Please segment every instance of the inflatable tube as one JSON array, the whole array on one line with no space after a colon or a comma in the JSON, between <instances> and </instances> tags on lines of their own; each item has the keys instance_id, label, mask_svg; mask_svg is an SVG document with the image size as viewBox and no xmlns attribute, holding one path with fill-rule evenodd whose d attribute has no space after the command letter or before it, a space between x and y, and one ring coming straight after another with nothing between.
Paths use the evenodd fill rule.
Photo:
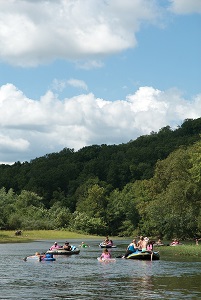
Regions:
<instances>
[{"instance_id":1,"label":"inflatable tube","mask_svg":"<svg viewBox=\"0 0 201 300\"><path fill-rule=\"evenodd\" d=\"M24 258L24 261L40 261L38 262L45 261L53 261L57 260L52 256L54 255L49 254L51 255L46 254L45 256L41 256L37 255L29 256Z\"/></svg>"},{"instance_id":2,"label":"inflatable tube","mask_svg":"<svg viewBox=\"0 0 201 300\"><path fill-rule=\"evenodd\" d=\"M47 254L58 255L70 255L79 254L80 252L80 250L78 249L73 250L69 251L64 249L58 249L56 250L49 250L45 253Z\"/></svg>"},{"instance_id":3,"label":"inflatable tube","mask_svg":"<svg viewBox=\"0 0 201 300\"><path fill-rule=\"evenodd\" d=\"M56 259L52 257L52 258L45 257L40 260L42 261L55 261Z\"/></svg>"},{"instance_id":4,"label":"inflatable tube","mask_svg":"<svg viewBox=\"0 0 201 300\"><path fill-rule=\"evenodd\" d=\"M32 255L34 256L28 256L24 258L24 261L40 261L40 257L36 255Z\"/></svg>"},{"instance_id":5,"label":"inflatable tube","mask_svg":"<svg viewBox=\"0 0 201 300\"><path fill-rule=\"evenodd\" d=\"M147 260L159 260L160 258L159 252L155 252L155 251L151 253L150 251L137 251L133 253L128 255L128 256L124 258L128 259L132 259Z\"/></svg>"},{"instance_id":6,"label":"inflatable tube","mask_svg":"<svg viewBox=\"0 0 201 300\"><path fill-rule=\"evenodd\" d=\"M105 258L102 259L99 257L96 259L100 262L106 262L104 263L109 262L114 262L117 260L113 258L103 259Z\"/></svg>"},{"instance_id":7,"label":"inflatable tube","mask_svg":"<svg viewBox=\"0 0 201 300\"><path fill-rule=\"evenodd\" d=\"M116 248L116 246L115 245L105 244L101 243L100 242L99 247L104 248Z\"/></svg>"},{"instance_id":8,"label":"inflatable tube","mask_svg":"<svg viewBox=\"0 0 201 300\"><path fill-rule=\"evenodd\" d=\"M57 259L54 258L52 254L45 254L45 256L41 257L41 261L54 261Z\"/></svg>"}]
</instances>

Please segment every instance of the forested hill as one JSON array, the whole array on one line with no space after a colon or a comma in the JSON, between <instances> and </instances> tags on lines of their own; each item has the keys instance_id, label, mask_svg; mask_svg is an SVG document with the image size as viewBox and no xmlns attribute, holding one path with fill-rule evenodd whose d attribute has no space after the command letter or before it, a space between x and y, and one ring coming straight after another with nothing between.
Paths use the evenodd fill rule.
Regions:
<instances>
[{"instance_id":1,"label":"forested hill","mask_svg":"<svg viewBox=\"0 0 201 300\"><path fill-rule=\"evenodd\" d=\"M22 163L18 162L12 165L0 165L0 188L5 187L6 191L11 188L18 194L23 190L33 191L43 198L43 202L47 208L54 202L54 193L62 193L66 200L66 204L72 212L75 209L77 200L75 195L78 188L90 179L95 179L100 182L104 182L112 190L117 188L121 190L127 183L139 180L148 179L153 176L155 166L157 161L165 159L170 153L181 146L189 146L200 139L201 127L201 118L195 120L191 119L185 120L183 124L175 130L171 130L169 126L162 128L158 133L152 132L150 135L142 136L133 141L128 142L127 144L113 145L94 145L83 148L76 152L72 149L65 148L58 153L52 153L35 159L30 162L26 162Z\"/></svg>"},{"instance_id":2,"label":"forested hill","mask_svg":"<svg viewBox=\"0 0 201 300\"><path fill-rule=\"evenodd\" d=\"M174 131L168 126L163 128L157 133L152 132L150 135L142 136L135 140L122 145L95 145L83 148L76 152L74 150L65 148L60 153L52 153L28 162L21 163L17 162L12 165L0 165L0 229L65 229L93 234L107 235L134 236L138 234L168 238L176 237L181 238L189 238L196 234L201 235L201 145L200 137L201 128L201 119L187 120Z\"/></svg>"}]
</instances>

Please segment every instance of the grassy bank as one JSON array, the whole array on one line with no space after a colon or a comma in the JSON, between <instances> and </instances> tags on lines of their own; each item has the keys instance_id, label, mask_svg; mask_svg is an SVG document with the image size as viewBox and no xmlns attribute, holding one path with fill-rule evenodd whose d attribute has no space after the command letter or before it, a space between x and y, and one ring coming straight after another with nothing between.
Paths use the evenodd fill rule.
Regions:
<instances>
[{"instance_id":1,"label":"grassy bank","mask_svg":"<svg viewBox=\"0 0 201 300\"><path fill-rule=\"evenodd\" d=\"M159 251L161 256L169 256L173 257L180 256L186 256L197 257L201 258L201 243L200 245L184 244L184 245L172 247L173 246L168 246L154 247L155 252L156 251Z\"/></svg>"},{"instance_id":2,"label":"grassy bank","mask_svg":"<svg viewBox=\"0 0 201 300\"><path fill-rule=\"evenodd\" d=\"M97 239L101 239L104 237L81 234L76 233L67 231L47 230L41 230L23 231L21 236L15 236L15 232L13 231L5 231L1 230L0 233L0 243L13 243L18 242L16 243L23 242L30 242L35 240L46 239L53 239L57 240L62 239L91 239L89 238Z\"/></svg>"}]
</instances>

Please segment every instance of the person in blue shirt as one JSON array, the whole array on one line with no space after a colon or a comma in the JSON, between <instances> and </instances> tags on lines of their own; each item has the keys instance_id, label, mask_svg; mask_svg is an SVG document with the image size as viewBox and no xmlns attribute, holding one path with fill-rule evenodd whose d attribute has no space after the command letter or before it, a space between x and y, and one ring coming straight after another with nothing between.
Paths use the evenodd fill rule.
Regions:
<instances>
[{"instance_id":1,"label":"person in blue shirt","mask_svg":"<svg viewBox=\"0 0 201 300\"><path fill-rule=\"evenodd\" d=\"M128 256L128 255L133 253L136 252L137 248L137 244L135 238L128 246L126 252L124 256L124 258Z\"/></svg>"}]
</instances>

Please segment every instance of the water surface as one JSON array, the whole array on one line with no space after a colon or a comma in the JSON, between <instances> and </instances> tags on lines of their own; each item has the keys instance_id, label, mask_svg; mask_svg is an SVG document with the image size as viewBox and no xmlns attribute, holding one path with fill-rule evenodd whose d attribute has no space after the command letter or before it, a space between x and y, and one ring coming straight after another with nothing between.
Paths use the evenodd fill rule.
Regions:
<instances>
[{"instance_id":1,"label":"water surface","mask_svg":"<svg viewBox=\"0 0 201 300\"><path fill-rule=\"evenodd\" d=\"M0 258L0 299L31 299L75 299L79 300L84 299L139 299L201 299L201 261L184 259L179 260L163 257L158 261L146 261L128 260L116 258L116 262L106 263L101 263L97 261L97 257L101 255L102 249L97 246L102 241L92 240L85 240L90 246L90 248L81 248L80 255L64 256L57 256L55 262L44 262L24 261L23 257L34 254L37 251L44 252L53 244L53 240L28 243L12 244L0 244L1 255ZM116 257L123 254L127 245L131 241L116 241L117 248L111 250L112 256ZM70 240L70 243L77 246L81 244L82 240ZM63 244L64 240L56 241Z\"/></svg>"}]
</instances>

